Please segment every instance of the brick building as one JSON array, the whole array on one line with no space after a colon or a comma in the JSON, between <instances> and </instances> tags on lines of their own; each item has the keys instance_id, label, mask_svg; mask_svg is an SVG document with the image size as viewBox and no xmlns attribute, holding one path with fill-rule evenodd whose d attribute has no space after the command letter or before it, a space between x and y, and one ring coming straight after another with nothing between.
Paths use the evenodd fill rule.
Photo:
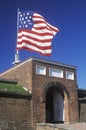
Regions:
<instances>
[{"instance_id":1,"label":"brick building","mask_svg":"<svg viewBox=\"0 0 86 130\"><path fill-rule=\"evenodd\" d=\"M79 120L78 100L78 93L77 82L76 67L65 64L60 63L36 58L29 58L29 59L13 67L1 74L0 73L0 78L2 78L7 80L11 79L12 80L16 80L18 84L19 84L27 88L31 94L32 96L31 100L29 101L30 103L31 116L30 114L31 121L31 125L35 127L36 123L60 123L65 123L78 122Z\"/></svg>"}]
</instances>

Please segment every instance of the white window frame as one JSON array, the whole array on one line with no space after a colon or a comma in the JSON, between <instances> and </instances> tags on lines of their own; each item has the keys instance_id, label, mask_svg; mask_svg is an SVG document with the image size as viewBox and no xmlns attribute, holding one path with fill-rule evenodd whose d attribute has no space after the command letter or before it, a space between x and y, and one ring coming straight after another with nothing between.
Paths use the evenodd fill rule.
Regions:
<instances>
[{"instance_id":1,"label":"white window frame","mask_svg":"<svg viewBox=\"0 0 86 130\"><path fill-rule=\"evenodd\" d=\"M54 68L49 68L49 76L53 77L62 78L63 78L63 70Z\"/></svg>"},{"instance_id":2,"label":"white window frame","mask_svg":"<svg viewBox=\"0 0 86 130\"><path fill-rule=\"evenodd\" d=\"M46 75L46 67L45 66L37 65L36 66L36 74L45 75Z\"/></svg>"},{"instance_id":3,"label":"white window frame","mask_svg":"<svg viewBox=\"0 0 86 130\"><path fill-rule=\"evenodd\" d=\"M74 72L68 71L66 71L66 79L73 80L74 80Z\"/></svg>"}]
</instances>

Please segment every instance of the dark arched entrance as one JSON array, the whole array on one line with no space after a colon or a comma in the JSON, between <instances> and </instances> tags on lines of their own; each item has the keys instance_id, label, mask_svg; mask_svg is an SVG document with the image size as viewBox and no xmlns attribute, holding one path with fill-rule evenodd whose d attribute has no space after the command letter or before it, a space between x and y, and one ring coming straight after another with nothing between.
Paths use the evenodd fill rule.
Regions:
<instances>
[{"instance_id":1,"label":"dark arched entrance","mask_svg":"<svg viewBox=\"0 0 86 130\"><path fill-rule=\"evenodd\" d=\"M59 90L59 87L53 86L49 88L46 94L46 122L49 123L62 123L64 120L64 94L62 89L61 91L61 87Z\"/></svg>"}]
</instances>

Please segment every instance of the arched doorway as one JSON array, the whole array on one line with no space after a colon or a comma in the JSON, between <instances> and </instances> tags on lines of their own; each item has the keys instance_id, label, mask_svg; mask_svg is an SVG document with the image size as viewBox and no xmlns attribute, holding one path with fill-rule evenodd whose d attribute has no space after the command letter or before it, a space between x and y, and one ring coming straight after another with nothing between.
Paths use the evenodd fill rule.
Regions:
<instances>
[{"instance_id":1,"label":"arched doorway","mask_svg":"<svg viewBox=\"0 0 86 130\"><path fill-rule=\"evenodd\" d=\"M64 120L64 94L62 89L61 91L61 87L59 90L59 87L58 87L53 86L49 88L46 94L46 122L49 123L62 123Z\"/></svg>"}]
</instances>

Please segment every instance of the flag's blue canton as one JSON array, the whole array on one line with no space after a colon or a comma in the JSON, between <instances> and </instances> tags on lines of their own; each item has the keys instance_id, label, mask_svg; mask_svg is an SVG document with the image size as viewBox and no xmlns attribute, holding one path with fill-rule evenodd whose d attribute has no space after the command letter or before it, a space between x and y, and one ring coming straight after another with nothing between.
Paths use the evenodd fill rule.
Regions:
<instances>
[{"instance_id":1,"label":"flag's blue canton","mask_svg":"<svg viewBox=\"0 0 86 130\"><path fill-rule=\"evenodd\" d=\"M28 30L32 29L33 25L33 19L32 21L33 12L19 12L19 23L18 28L21 29L30 29Z\"/></svg>"}]
</instances>

